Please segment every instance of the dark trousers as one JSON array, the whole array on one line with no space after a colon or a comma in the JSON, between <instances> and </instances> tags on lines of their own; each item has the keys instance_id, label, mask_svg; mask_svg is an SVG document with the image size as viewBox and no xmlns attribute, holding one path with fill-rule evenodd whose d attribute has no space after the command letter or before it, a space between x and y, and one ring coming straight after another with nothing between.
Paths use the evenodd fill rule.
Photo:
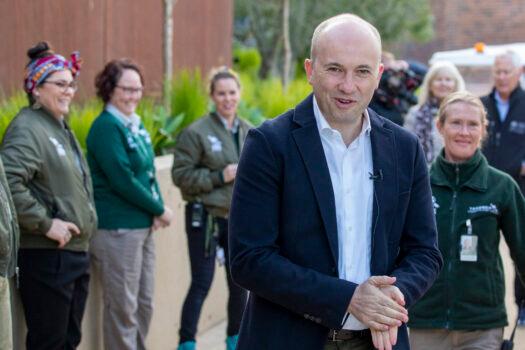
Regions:
<instances>
[{"instance_id":1,"label":"dark trousers","mask_svg":"<svg viewBox=\"0 0 525 350\"><path fill-rule=\"evenodd\" d=\"M180 337L180 343L188 341L194 341L197 330L198 323L203 303L210 289L214 274L215 268L215 249L211 250L210 254L206 257L205 250L205 237L207 217L206 211L204 211L202 221L200 227L192 227L191 216L191 203L186 206L186 228L188 245L191 268L191 284L182 309L181 322L179 333ZM224 250L226 259L225 264L229 295L227 305L228 320L227 335L230 336L238 334L243 311L246 303L247 294L246 291L234 283L231 278L229 270L228 258L228 220L217 217L218 237L212 244L219 244Z\"/></svg>"},{"instance_id":2,"label":"dark trousers","mask_svg":"<svg viewBox=\"0 0 525 350\"><path fill-rule=\"evenodd\" d=\"M525 303L525 287L521 281L517 274L515 276L514 286L515 294L515 300L517 305L520 306L522 301Z\"/></svg>"},{"instance_id":3,"label":"dark trousers","mask_svg":"<svg viewBox=\"0 0 525 350\"><path fill-rule=\"evenodd\" d=\"M361 339L353 339L345 341L328 341L325 345L324 350L374 350L375 348L373 345L371 338Z\"/></svg>"},{"instance_id":4,"label":"dark trousers","mask_svg":"<svg viewBox=\"0 0 525 350\"><path fill-rule=\"evenodd\" d=\"M26 346L28 350L41 350L74 349L79 345L81 338L81 323L87 298L89 279L89 261L88 254L84 252L77 252L55 249L20 249L19 254L20 282L19 289L28 331L26 339Z\"/></svg>"},{"instance_id":5,"label":"dark trousers","mask_svg":"<svg viewBox=\"0 0 525 350\"><path fill-rule=\"evenodd\" d=\"M514 290L515 292L515 301L518 307L520 306L523 301L525 304L525 287L524 283L521 282L519 277L518 277L516 269L515 270ZM514 177L514 178L519 185L522 194L525 195L525 177L521 176L519 177Z\"/></svg>"}]
</instances>

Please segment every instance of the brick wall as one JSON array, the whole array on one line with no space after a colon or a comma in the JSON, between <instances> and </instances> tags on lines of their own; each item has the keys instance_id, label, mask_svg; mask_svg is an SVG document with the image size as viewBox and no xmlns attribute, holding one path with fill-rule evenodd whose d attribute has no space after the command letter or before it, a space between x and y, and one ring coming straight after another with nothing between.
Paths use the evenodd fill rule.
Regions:
<instances>
[{"instance_id":1,"label":"brick wall","mask_svg":"<svg viewBox=\"0 0 525 350\"><path fill-rule=\"evenodd\" d=\"M399 57L417 59L426 63L434 51L451 50L473 46L475 42L482 41L488 44L504 44L514 42L525 41L525 0L431 0L435 23L434 24L435 37L431 42L424 44L407 43L394 48Z\"/></svg>"}]
</instances>

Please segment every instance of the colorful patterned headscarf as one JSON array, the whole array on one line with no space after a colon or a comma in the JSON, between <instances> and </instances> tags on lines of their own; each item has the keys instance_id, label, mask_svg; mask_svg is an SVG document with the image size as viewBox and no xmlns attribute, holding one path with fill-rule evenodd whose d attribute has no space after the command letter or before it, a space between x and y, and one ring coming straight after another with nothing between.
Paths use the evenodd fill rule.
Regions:
<instances>
[{"instance_id":1,"label":"colorful patterned headscarf","mask_svg":"<svg viewBox=\"0 0 525 350\"><path fill-rule=\"evenodd\" d=\"M72 73L74 79L79 75L82 61L77 50L71 54L71 58L68 62L62 55L55 54L37 59L30 63L26 68L24 83L24 90L29 94L52 73L60 70L69 69Z\"/></svg>"}]
</instances>

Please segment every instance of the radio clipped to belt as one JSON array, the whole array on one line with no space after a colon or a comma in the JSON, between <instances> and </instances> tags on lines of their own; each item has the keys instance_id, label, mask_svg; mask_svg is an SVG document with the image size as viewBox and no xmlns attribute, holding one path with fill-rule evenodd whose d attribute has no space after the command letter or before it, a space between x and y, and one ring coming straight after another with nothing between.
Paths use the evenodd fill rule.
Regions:
<instances>
[{"instance_id":1,"label":"radio clipped to belt","mask_svg":"<svg viewBox=\"0 0 525 350\"><path fill-rule=\"evenodd\" d=\"M192 204L191 221L192 228L203 228L205 237L204 244L204 254L205 258L212 257L214 252L219 265L224 265L225 259L224 249L218 244L219 240L219 229L217 221L215 217L206 211L202 202L195 202Z\"/></svg>"},{"instance_id":2,"label":"radio clipped to belt","mask_svg":"<svg viewBox=\"0 0 525 350\"><path fill-rule=\"evenodd\" d=\"M219 240L219 229L217 221L215 217L209 214L208 213L206 221L205 244L205 258L213 257L213 252L215 252L216 260L220 266L224 265L225 259L224 249L218 244Z\"/></svg>"},{"instance_id":3,"label":"radio clipped to belt","mask_svg":"<svg viewBox=\"0 0 525 350\"><path fill-rule=\"evenodd\" d=\"M204 247L205 249L204 254L205 258L208 258L213 255L213 254L216 249L217 244L218 240L218 226L216 221L213 216L208 214L206 218L205 237L205 243Z\"/></svg>"}]
</instances>

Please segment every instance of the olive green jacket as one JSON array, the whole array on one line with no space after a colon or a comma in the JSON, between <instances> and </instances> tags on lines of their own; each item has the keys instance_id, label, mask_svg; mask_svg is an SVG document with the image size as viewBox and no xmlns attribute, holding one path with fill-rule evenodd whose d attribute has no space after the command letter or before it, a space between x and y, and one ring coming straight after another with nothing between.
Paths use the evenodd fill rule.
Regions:
<instances>
[{"instance_id":1,"label":"olive green jacket","mask_svg":"<svg viewBox=\"0 0 525 350\"><path fill-rule=\"evenodd\" d=\"M233 182L224 184L222 177L222 171L228 164L238 163L240 152L248 131L251 126L239 118L238 134L239 140L239 152L230 131L229 132L223 125L217 114L213 113L201 118L182 131L178 138L174 153L174 161L172 169L172 177L174 184L180 188L183 197L187 202L201 201L212 215L220 217L228 217L233 188Z\"/></svg>"},{"instance_id":2,"label":"olive green jacket","mask_svg":"<svg viewBox=\"0 0 525 350\"><path fill-rule=\"evenodd\" d=\"M19 242L19 231L15 208L5 174L3 163L0 159L0 214L0 277L11 277L15 272L17 264L17 254Z\"/></svg>"},{"instance_id":3,"label":"olive green jacket","mask_svg":"<svg viewBox=\"0 0 525 350\"><path fill-rule=\"evenodd\" d=\"M501 230L521 278L525 278L525 201L516 182L508 175L488 165L487 161L479 149L470 160L461 164L453 164L446 161L441 153L433 164L430 171L431 182L438 233L439 247L444 259L444 266L438 278L427 294L409 309L409 326L415 328L435 328L455 330L476 330L502 327L508 324L504 299L505 294L504 273L499 248ZM461 244L461 235L477 235L477 261L465 261L460 258Z\"/></svg>"},{"instance_id":4,"label":"olive green jacket","mask_svg":"<svg viewBox=\"0 0 525 350\"><path fill-rule=\"evenodd\" d=\"M20 240L20 248L56 248L59 244L45 236L51 226L53 217L76 224L82 234L73 236L64 249L79 251L87 251L89 239L96 228L97 220L92 193L92 184L87 164L77 141L66 122L59 121L44 109L23 108L11 122L4 136L0 152L5 167L5 171L16 210L21 233Z\"/></svg>"}]
</instances>

